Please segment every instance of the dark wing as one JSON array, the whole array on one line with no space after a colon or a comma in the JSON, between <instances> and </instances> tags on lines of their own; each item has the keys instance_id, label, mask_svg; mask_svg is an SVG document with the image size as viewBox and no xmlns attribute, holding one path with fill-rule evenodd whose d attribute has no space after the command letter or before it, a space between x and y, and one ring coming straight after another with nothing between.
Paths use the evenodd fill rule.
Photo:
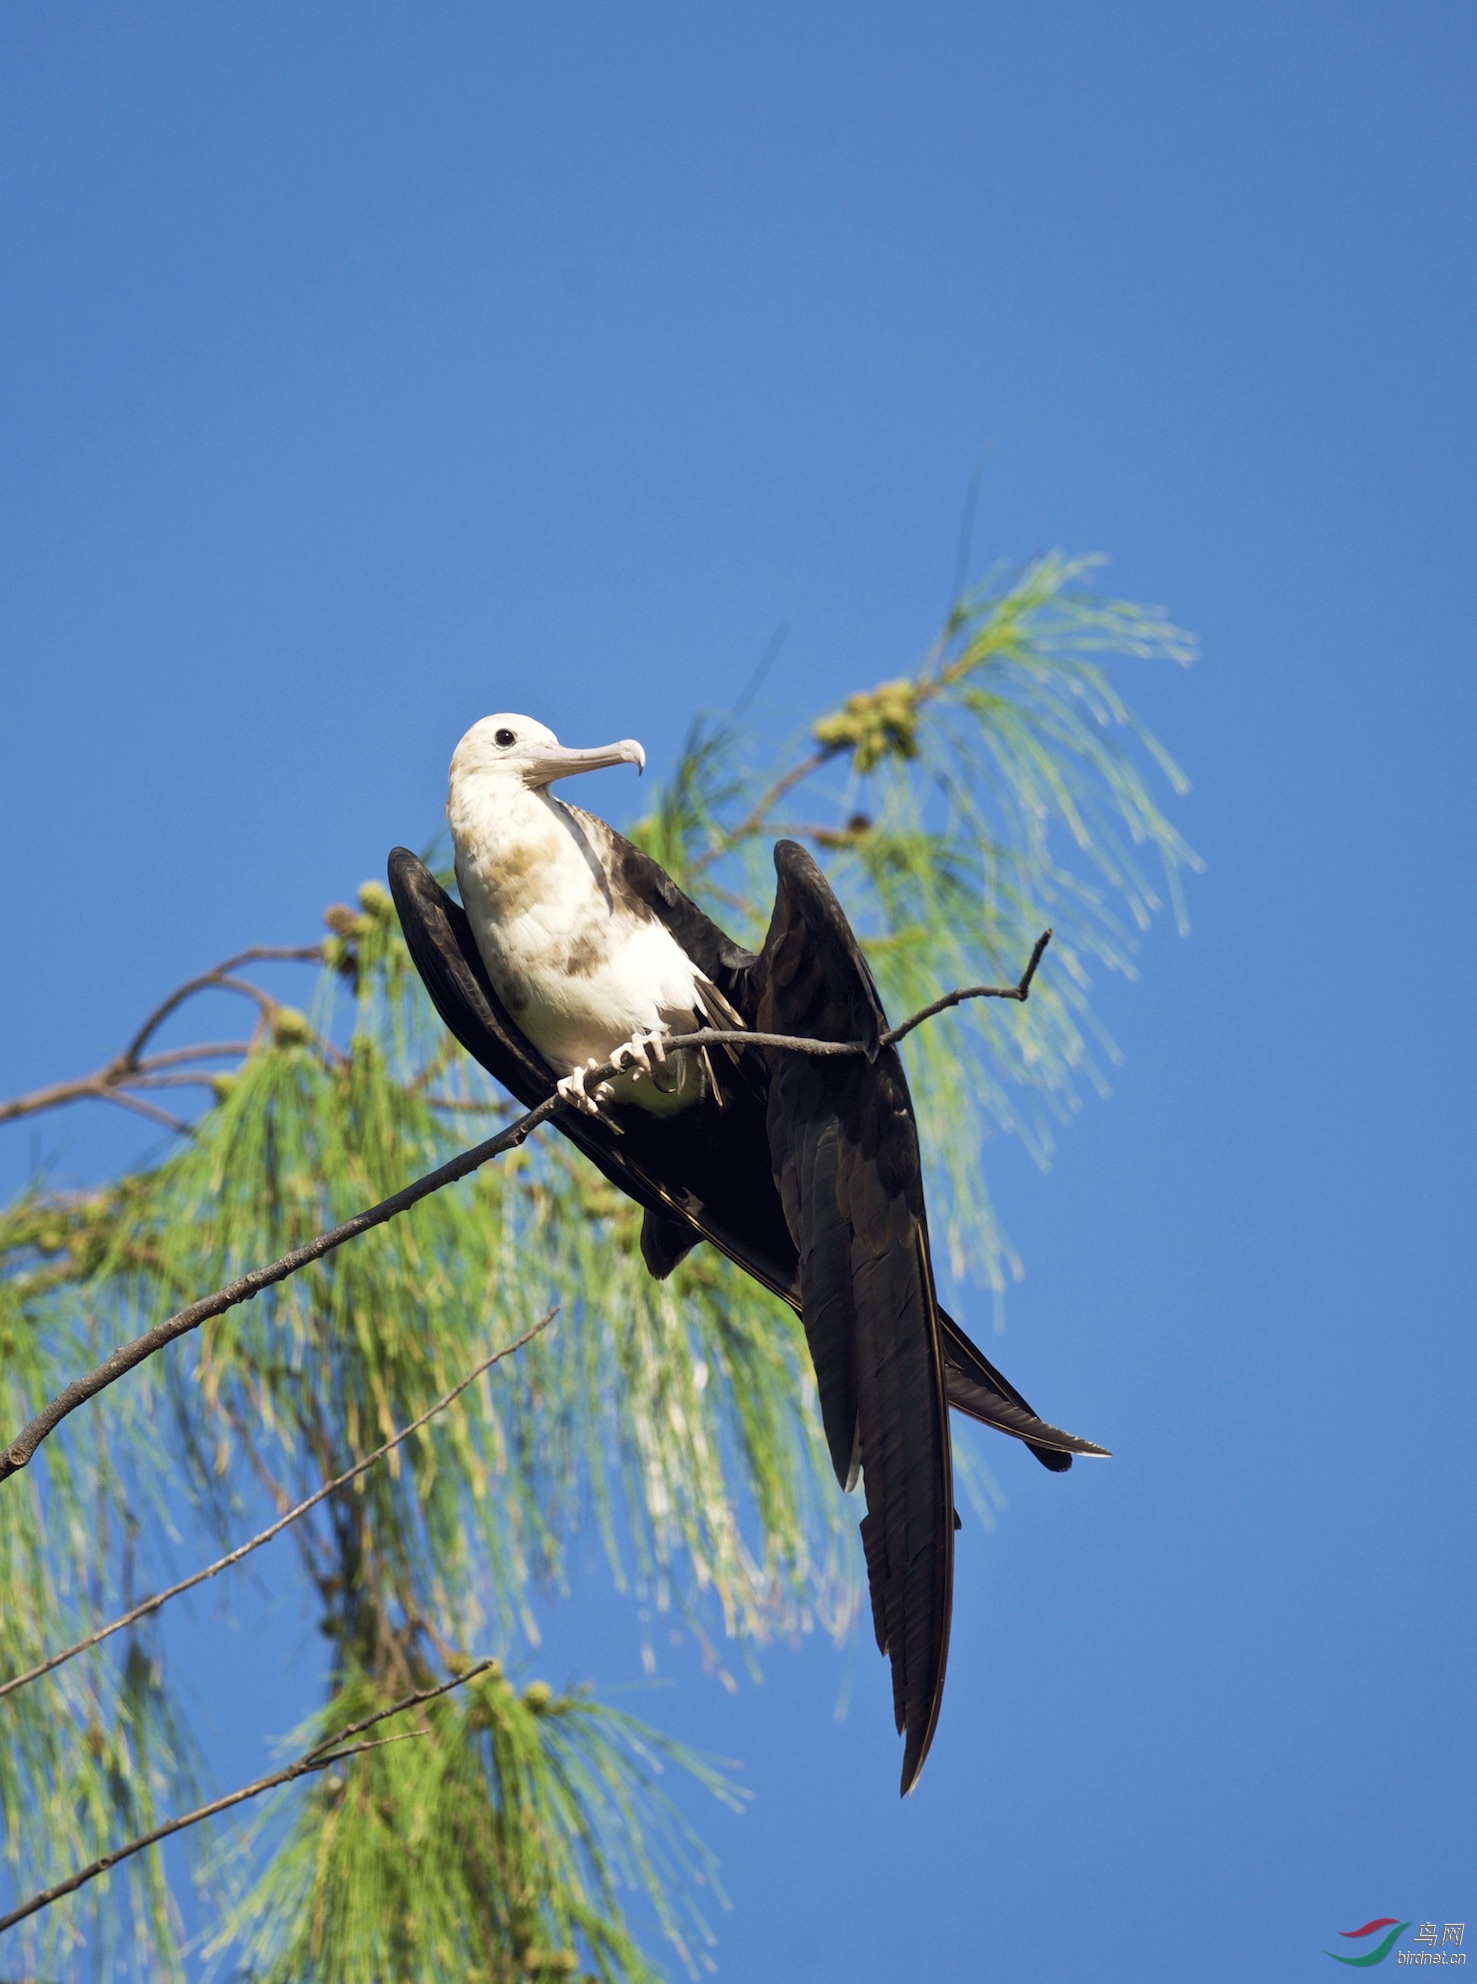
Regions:
<instances>
[{"instance_id":1,"label":"dark wing","mask_svg":"<svg viewBox=\"0 0 1477 1984\"><path fill-rule=\"evenodd\" d=\"M755 955L736 944L691 901L653 859L607 827L625 885L651 908L680 944L749 1024L766 1031L757 1018L759 980ZM1074 1453L1106 1458L1108 1450L1044 1422L947 1313L939 1310L948 1403L980 1422L1023 1441L1051 1472L1069 1469ZM676 1232L648 1248L655 1215L648 1215L643 1231L643 1250L653 1274L670 1273L656 1262L671 1255L673 1266L696 1240L695 1234L681 1250ZM745 1065L752 1069L758 1057L748 1054Z\"/></svg>"},{"instance_id":2,"label":"dark wing","mask_svg":"<svg viewBox=\"0 0 1477 1984\"><path fill-rule=\"evenodd\" d=\"M877 1046L886 1022L868 969L845 916L816 864L798 844L782 840L774 851L779 884L771 929L757 970L759 1030L873 1044L871 1059L770 1051L769 1133L775 1173L800 1259L801 1311L816 1371L826 1435L838 1480L849 1487L860 1464L868 1507L862 1530L878 1644L891 1659L897 1728L906 1735L901 1791L915 1785L934 1733L943 1687L951 1612L954 1514L941 1321L933 1285L916 1131L905 1075L896 1050Z\"/></svg>"}]
</instances>

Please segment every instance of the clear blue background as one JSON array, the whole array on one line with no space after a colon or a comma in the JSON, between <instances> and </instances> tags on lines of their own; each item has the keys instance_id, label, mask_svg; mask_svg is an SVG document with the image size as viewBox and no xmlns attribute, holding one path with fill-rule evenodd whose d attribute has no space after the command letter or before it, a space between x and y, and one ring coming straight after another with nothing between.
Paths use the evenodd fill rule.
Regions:
<instances>
[{"instance_id":1,"label":"clear blue background","mask_svg":"<svg viewBox=\"0 0 1477 1984\"><path fill-rule=\"evenodd\" d=\"M1019 6L10 8L0 28L4 956L4 1090L94 1066L163 989L243 942L312 939L321 908L437 827L449 748L489 708L529 706L574 741L637 733L661 770L695 705L730 702L780 620L791 630L766 694L780 722L909 664L946 605L964 488L986 442L978 559L1060 545L1113 553L1112 588L1167 603L1206 648L1191 676L1126 672L1125 687L1196 776L1179 820L1209 860L1188 943L1156 932L1138 985L1100 988L1126 1057L1111 1104L1087 1109L1046 1178L997 1145L989 1176L1029 1267L1000 1356L1027 1394L1118 1456L1057 1481L999 1441L989 1455L1010 1499L995 1535L964 1529L949 1694L921 1791L900 1807L883 1665L868 1648L776 1650L735 1698L672 1651L678 1686L643 1706L672 1729L744 1761L749 1815L699 1812L734 1898L717 1954L727 1979L1318 1978L1337 1932L1377 1915L1477 1919L1473 1810L1472 1235L1473 12L1458 5ZM313 1689L283 1562L234 1594L234 1626L206 1604L175 1631L222 1779L251 1775ZM618 1684L638 1673L636 1609L592 1576L551 1629L538 1669ZM0 1158L13 1185L37 1156L84 1177L140 1147L136 1127L92 1111L7 1131ZM591 800L619 814L637 795L610 774ZM832 1720L852 1660L852 1712Z\"/></svg>"}]
</instances>

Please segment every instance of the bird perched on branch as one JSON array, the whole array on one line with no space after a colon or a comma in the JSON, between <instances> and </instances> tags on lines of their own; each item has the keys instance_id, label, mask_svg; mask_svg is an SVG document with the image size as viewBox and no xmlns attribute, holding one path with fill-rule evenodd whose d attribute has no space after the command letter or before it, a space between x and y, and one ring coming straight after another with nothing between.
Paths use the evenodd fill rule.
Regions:
<instances>
[{"instance_id":1,"label":"bird perched on branch","mask_svg":"<svg viewBox=\"0 0 1477 1984\"><path fill-rule=\"evenodd\" d=\"M641 1248L649 1272L663 1278L705 1238L800 1314L813 1360L829 1456L843 1488L864 1487L863 1543L878 1647L891 1659L896 1725L905 1738L901 1791L914 1787L936 1728L948 1651L955 1527L948 1406L1022 1440L1054 1472L1103 1449L1044 1423L939 1306L933 1280L917 1133L907 1083L870 971L840 905L811 857L793 840L776 844L777 894L768 936L757 955L730 940L652 860L601 820L553 796L553 782L595 768L645 760L635 741L573 751L528 716L501 713L475 724L452 757L448 809L461 908L405 848L391 853L388 877L411 954L440 1016L466 1049L528 1108L561 1091L571 1105L553 1120L601 1171L644 1208ZM681 1044L682 1036L713 1028L862 1044L860 1054L824 1057L772 1048ZM586 1075L612 1063L620 1073L587 1093Z\"/></svg>"}]
</instances>

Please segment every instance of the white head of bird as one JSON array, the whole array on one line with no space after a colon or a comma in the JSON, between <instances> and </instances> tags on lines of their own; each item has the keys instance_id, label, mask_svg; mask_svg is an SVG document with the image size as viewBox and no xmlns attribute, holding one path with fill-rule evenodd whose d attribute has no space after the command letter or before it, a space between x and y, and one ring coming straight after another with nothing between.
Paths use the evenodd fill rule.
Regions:
<instances>
[{"instance_id":1,"label":"white head of bird","mask_svg":"<svg viewBox=\"0 0 1477 1984\"><path fill-rule=\"evenodd\" d=\"M453 802L460 783L472 779L491 788L539 792L555 780L626 762L643 771L646 757L642 746L632 738L589 750L564 747L548 727L527 716L505 712L486 717L472 726L459 742L450 765Z\"/></svg>"},{"instance_id":2,"label":"white head of bird","mask_svg":"<svg viewBox=\"0 0 1477 1984\"><path fill-rule=\"evenodd\" d=\"M556 1071L565 1074L606 1063L617 1048L639 1036L692 1029L706 1023L703 974L624 879L623 843L603 821L554 797L551 783L582 772L629 762L644 769L644 750L633 739L584 750L563 746L549 728L521 714L501 713L483 719L465 734L452 757L447 810L462 901L491 981L515 1023ZM626 1077L619 1086L621 1097L661 1111L684 1106L703 1091L702 1071L693 1056L682 1055L670 1072L637 1085Z\"/></svg>"}]
</instances>

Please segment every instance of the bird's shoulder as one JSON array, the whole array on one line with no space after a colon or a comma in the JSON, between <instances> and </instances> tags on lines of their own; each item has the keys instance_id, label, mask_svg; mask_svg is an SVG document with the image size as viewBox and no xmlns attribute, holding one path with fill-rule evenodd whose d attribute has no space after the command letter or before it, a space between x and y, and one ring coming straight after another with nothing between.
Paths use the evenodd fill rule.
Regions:
<instances>
[{"instance_id":1,"label":"bird's shoulder","mask_svg":"<svg viewBox=\"0 0 1477 1984\"><path fill-rule=\"evenodd\" d=\"M750 981L757 961L756 954L736 942L689 897L658 862L600 818L571 806L588 836L598 845L612 889L638 904L661 923L702 972L752 1025Z\"/></svg>"}]
</instances>

